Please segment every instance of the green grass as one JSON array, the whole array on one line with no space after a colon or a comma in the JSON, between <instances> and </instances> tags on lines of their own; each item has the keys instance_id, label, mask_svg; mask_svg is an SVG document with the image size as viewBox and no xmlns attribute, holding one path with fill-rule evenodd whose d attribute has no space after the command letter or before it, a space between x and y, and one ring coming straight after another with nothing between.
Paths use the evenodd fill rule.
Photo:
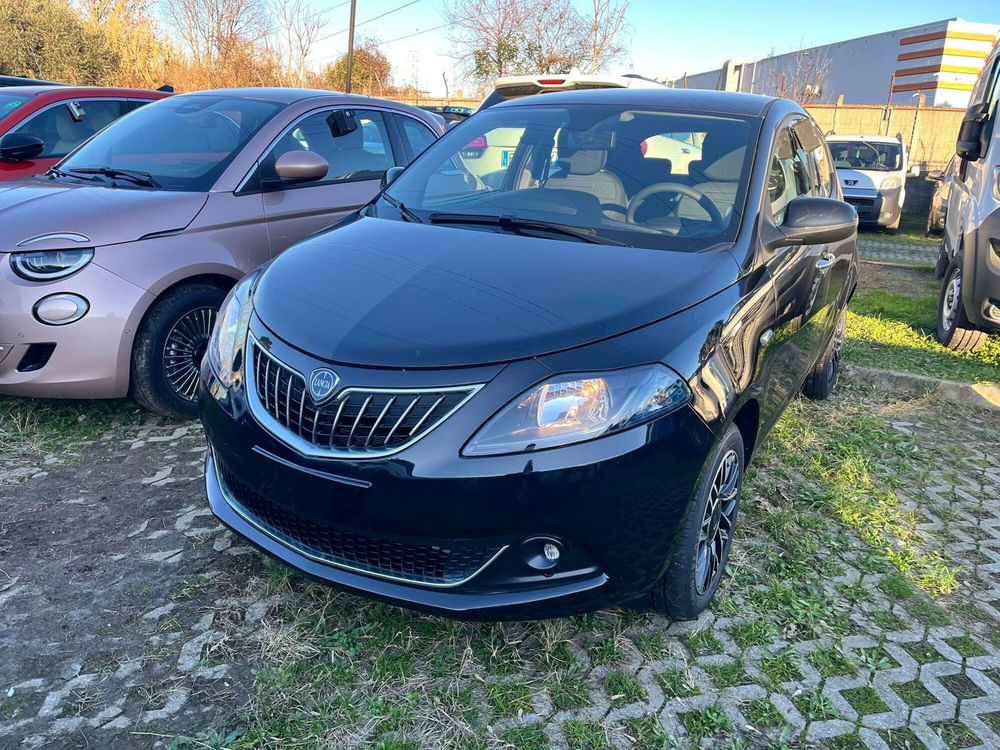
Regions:
<instances>
[{"instance_id":1,"label":"green grass","mask_svg":"<svg viewBox=\"0 0 1000 750\"><path fill-rule=\"evenodd\" d=\"M612 672L605 679L604 686L613 706L618 707L647 700L646 693L642 686L634 675L618 672Z\"/></svg>"},{"instance_id":2,"label":"green grass","mask_svg":"<svg viewBox=\"0 0 1000 750\"><path fill-rule=\"evenodd\" d=\"M73 443L92 440L116 433L123 428L140 424L153 417L129 400L80 400L25 399L0 396L0 454L13 458L39 456L56 451Z\"/></svg>"},{"instance_id":3,"label":"green grass","mask_svg":"<svg viewBox=\"0 0 1000 750\"><path fill-rule=\"evenodd\" d=\"M825 678L850 675L857 671L857 667L839 648L833 647L817 649L807 655L807 659L818 672Z\"/></svg>"},{"instance_id":4,"label":"green grass","mask_svg":"<svg viewBox=\"0 0 1000 750\"><path fill-rule=\"evenodd\" d=\"M924 284L917 284L912 295L878 289L865 289L857 292L851 303L847 324L847 337L844 350L845 359L856 364L972 383L995 383L1000 381L1000 336L991 336L981 349L975 352L956 352L941 345L935 337L937 298L937 283L930 273Z\"/></svg>"},{"instance_id":5,"label":"green grass","mask_svg":"<svg viewBox=\"0 0 1000 750\"><path fill-rule=\"evenodd\" d=\"M735 725L719 704L713 704L703 709L682 714L682 721L689 735L697 740L707 737L714 737L722 733L732 731Z\"/></svg>"},{"instance_id":6,"label":"green grass","mask_svg":"<svg viewBox=\"0 0 1000 750\"><path fill-rule=\"evenodd\" d=\"M901 218L899 228L895 234L871 227L865 226L859 233L859 237L862 241L866 239L879 241L910 242L930 246L937 246L940 242L940 238L934 236L930 237L925 236L927 217L905 212Z\"/></svg>"}]
</instances>

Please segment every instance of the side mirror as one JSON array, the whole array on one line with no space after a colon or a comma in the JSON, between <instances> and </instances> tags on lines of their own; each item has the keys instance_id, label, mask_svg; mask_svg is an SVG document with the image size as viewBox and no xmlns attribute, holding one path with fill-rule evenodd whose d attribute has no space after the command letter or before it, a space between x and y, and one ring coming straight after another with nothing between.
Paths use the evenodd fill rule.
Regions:
<instances>
[{"instance_id":1,"label":"side mirror","mask_svg":"<svg viewBox=\"0 0 1000 750\"><path fill-rule=\"evenodd\" d=\"M920 174L920 164L915 164L911 165L908 171L908 175L912 177L918 177Z\"/></svg>"},{"instance_id":2,"label":"side mirror","mask_svg":"<svg viewBox=\"0 0 1000 750\"><path fill-rule=\"evenodd\" d=\"M30 160L40 155L45 150L44 142L38 137L24 133L13 132L3 136L0 140L0 160L8 162L17 162Z\"/></svg>"},{"instance_id":3,"label":"side mirror","mask_svg":"<svg viewBox=\"0 0 1000 750\"><path fill-rule=\"evenodd\" d=\"M314 152L302 150L288 151L279 157L275 164L275 172L279 182L284 183L300 183L314 181L322 179L328 174L329 164L325 158Z\"/></svg>"},{"instance_id":4,"label":"side mirror","mask_svg":"<svg viewBox=\"0 0 1000 750\"><path fill-rule=\"evenodd\" d=\"M381 189L384 190L392 184L404 170L404 167L394 166L387 169L383 174L381 181Z\"/></svg>"},{"instance_id":5,"label":"side mirror","mask_svg":"<svg viewBox=\"0 0 1000 750\"><path fill-rule=\"evenodd\" d=\"M944 178L944 174L943 170L932 170L927 173L926 178L931 181L938 182L942 181Z\"/></svg>"},{"instance_id":6,"label":"side mirror","mask_svg":"<svg viewBox=\"0 0 1000 750\"><path fill-rule=\"evenodd\" d=\"M971 161L977 161L985 155L982 141L986 123L989 117L989 112L985 103L969 106L964 116L960 128L956 148L957 155L964 160Z\"/></svg>"},{"instance_id":7,"label":"side mirror","mask_svg":"<svg viewBox=\"0 0 1000 750\"><path fill-rule=\"evenodd\" d=\"M801 197L791 201L786 207L784 220L779 229L781 234L768 244L773 247L824 244L841 241L849 238L857 232L858 218L855 209L847 203L836 199L817 197Z\"/></svg>"}]
</instances>

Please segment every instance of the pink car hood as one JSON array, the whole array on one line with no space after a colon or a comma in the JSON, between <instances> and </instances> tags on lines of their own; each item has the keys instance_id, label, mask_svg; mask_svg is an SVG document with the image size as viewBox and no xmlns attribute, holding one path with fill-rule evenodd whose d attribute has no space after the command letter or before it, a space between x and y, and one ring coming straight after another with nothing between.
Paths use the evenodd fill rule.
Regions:
<instances>
[{"instance_id":1,"label":"pink car hood","mask_svg":"<svg viewBox=\"0 0 1000 750\"><path fill-rule=\"evenodd\" d=\"M39 179L0 183L0 251L60 249L83 246L92 247L129 242L151 234L183 229L194 219L207 200L207 194L60 183Z\"/></svg>"}]
</instances>

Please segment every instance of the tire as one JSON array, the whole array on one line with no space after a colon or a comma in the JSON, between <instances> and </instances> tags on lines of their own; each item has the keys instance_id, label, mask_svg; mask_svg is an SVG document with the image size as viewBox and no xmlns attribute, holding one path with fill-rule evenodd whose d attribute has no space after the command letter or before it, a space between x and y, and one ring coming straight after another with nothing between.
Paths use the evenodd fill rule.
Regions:
<instances>
[{"instance_id":1,"label":"tire","mask_svg":"<svg viewBox=\"0 0 1000 750\"><path fill-rule=\"evenodd\" d=\"M711 452L698 485L681 522L664 572L649 592L649 604L652 609L677 620L694 619L709 605L717 590L723 576L737 520L744 472L745 452L742 437L738 428L731 424Z\"/></svg>"},{"instance_id":2,"label":"tire","mask_svg":"<svg viewBox=\"0 0 1000 750\"><path fill-rule=\"evenodd\" d=\"M802 387L802 392L808 399L821 400L828 398L835 389L838 379L841 366L842 350L846 327L846 310L842 310L839 315L835 331L825 351L805 380Z\"/></svg>"},{"instance_id":3,"label":"tire","mask_svg":"<svg viewBox=\"0 0 1000 750\"><path fill-rule=\"evenodd\" d=\"M944 243L942 241L939 251L939 255L935 267L935 277L938 279L943 279L950 263L949 257L944 247Z\"/></svg>"},{"instance_id":4,"label":"tire","mask_svg":"<svg viewBox=\"0 0 1000 750\"><path fill-rule=\"evenodd\" d=\"M961 257L956 257L949 265L945 274L937 311L937 321L936 334L938 339L944 346L957 351L975 351L986 342L988 335L974 326L968 319L962 300L961 291L962 276Z\"/></svg>"},{"instance_id":5,"label":"tire","mask_svg":"<svg viewBox=\"0 0 1000 750\"><path fill-rule=\"evenodd\" d=\"M198 370L219 308L226 294L224 290L208 284L190 284L167 292L153 304L139 328L133 348L131 366L131 396L146 409L170 418L191 419L197 417L197 398Z\"/></svg>"}]
</instances>

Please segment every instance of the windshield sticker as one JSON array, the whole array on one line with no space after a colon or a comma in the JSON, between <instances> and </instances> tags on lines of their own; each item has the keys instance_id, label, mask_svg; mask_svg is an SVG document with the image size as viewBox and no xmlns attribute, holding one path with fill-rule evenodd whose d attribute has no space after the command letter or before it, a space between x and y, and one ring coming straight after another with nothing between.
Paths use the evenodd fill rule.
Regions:
<instances>
[{"instance_id":1,"label":"windshield sticker","mask_svg":"<svg viewBox=\"0 0 1000 750\"><path fill-rule=\"evenodd\" d=\"M23 102L16 100L9 102L5 105L5 109L9 111L15 109L20 106Z\"/></svg>"}]
</instances>

